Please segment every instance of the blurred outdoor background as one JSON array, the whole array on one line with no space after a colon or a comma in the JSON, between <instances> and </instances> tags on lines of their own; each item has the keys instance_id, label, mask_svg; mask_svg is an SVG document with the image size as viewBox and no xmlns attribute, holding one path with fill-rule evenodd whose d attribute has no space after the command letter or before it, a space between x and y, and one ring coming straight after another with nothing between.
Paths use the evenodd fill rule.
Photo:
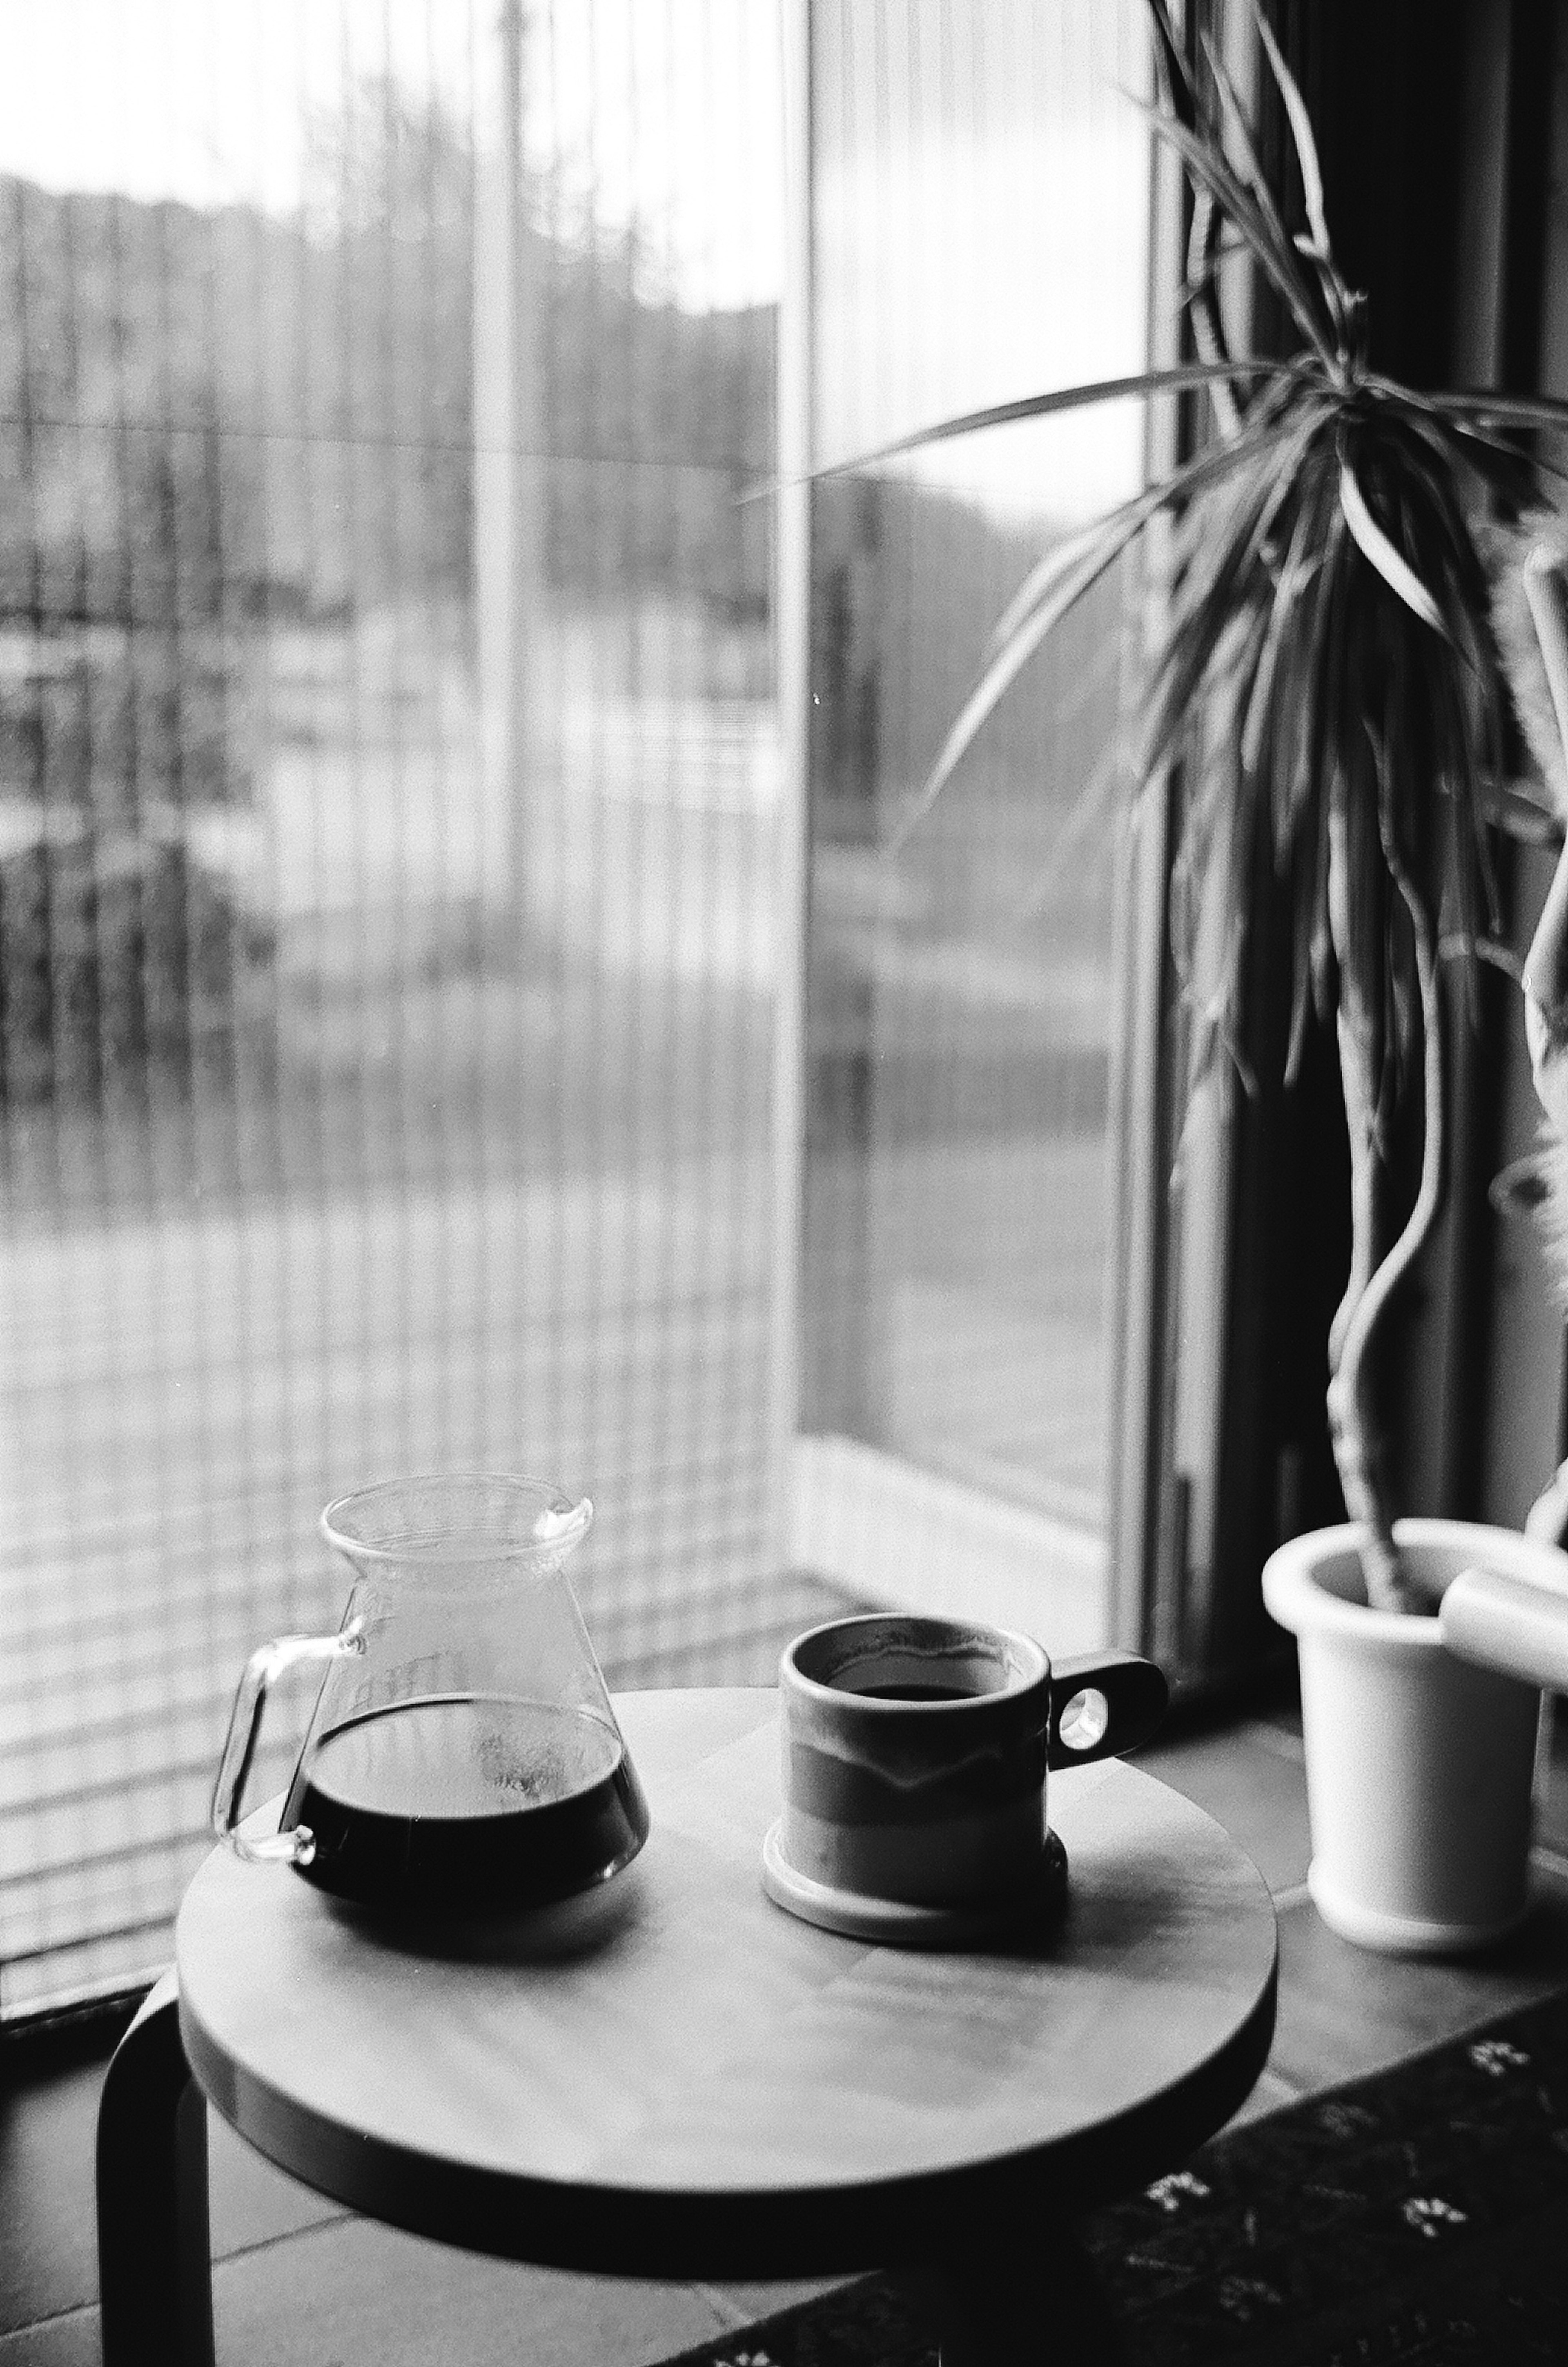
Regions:
<instances>
[{"instance_id":1,"label":"blurred outdoor background","mask_svg":"<svg viewBox=\"0 0 1568 2367\"><path fill-rule=\"evenodd\" d=\"M992 1525L1069 1574L1089 1641L1104 1617L1110 1081L1119 1032L1116 836L1106 821L1123 591L1108 582L907 844L897 832L1007 598L1052 538L1140 481L1140 421L1003 431L934 465L841 477L813 492L807 580L780 583L775 538L780 308L791 210L809 209L814 449L840 459L950 409L1137 367L1144 352L1147 190L1140 13L1126 0L820 0L809 9L812 186L792 179L784 67L807 17L795 0L62 0L14 12L0 120L0 2013L123 1983L165 1954L170 1910L199 1855L229 1700L247 1651L271 1634L334 1625L345 1582L314 1536L321 1504L366 1480L433 1467L531 1469L593 1495L599 1523L570 1574L611 1682L769 1682L781 1639L851 1598L893 1599L912 1504L953 1554ZM807 614L810 710L806 778L788 776L778 673L781 601ZM284 1781L291 1738L276 1733L254 1796Z\"/></svg>"}]
</instances>

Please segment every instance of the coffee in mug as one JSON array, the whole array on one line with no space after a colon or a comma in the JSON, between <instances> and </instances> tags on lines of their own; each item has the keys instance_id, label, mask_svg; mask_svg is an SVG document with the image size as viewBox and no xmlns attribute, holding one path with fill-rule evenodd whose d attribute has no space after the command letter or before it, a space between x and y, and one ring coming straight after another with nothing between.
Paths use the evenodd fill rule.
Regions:
<instances>
[{"instance_id":1,"label":"coffee in mug","mask_svg":"<svg viewBox=\"0 0 1568 2367\"><path fill-rule=\"evenodd\" d=\"M1054 1860L1047 1810L1047 1772L1116 1754L1148 1738L1168 1698L1161 1672L1136 1655L1110 1651L1054 1664L1041 1644L1018 1632L973 1623L901 1614L876 1614L830 1622L795 1639L781 1659L784 1812L776 1845L790 1873L828 1891L929 1909L981 1908L1037 1894Z\"/></svg>"}]
</instances>

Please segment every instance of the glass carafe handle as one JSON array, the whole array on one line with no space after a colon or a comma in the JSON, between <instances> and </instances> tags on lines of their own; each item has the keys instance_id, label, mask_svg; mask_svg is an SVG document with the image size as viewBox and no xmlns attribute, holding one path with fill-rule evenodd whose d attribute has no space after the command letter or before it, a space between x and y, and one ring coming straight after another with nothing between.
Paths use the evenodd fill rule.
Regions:
<instances>
[{"instance_id":1,"label":"glass carafe handle","mask_svg":"<svg viewBox=\"0 0 1568 2367\"><path fill-rule=\"evenodd\" d=\"M268 1688L287 1670L304 1661L325 1661L364 1654L363 1621L355 1619L333 1637L291 1636L273 1640L252 1654L238 1687L214 1792L211 1813L212 1830L248 1862L309 1864L316 1848L313 1833L302 1825L261 1840L246 1839L238 1830L243 1790L257 1749Z\"/></svg>"}]
</instances>

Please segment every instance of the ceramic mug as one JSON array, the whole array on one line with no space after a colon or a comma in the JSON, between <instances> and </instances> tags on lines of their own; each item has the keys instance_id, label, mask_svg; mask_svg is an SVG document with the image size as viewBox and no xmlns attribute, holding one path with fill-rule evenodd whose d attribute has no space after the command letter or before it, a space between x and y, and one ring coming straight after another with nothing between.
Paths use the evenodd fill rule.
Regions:
<instances>
[{"instance_id":1,"label":"ceramic mug","mask_svg":"<svg viewBox=\"0 0 1568 2367\"><path fill-rule=\"evenodd\" d=\"M784 1808L779 1841L794 1874L832 1890L930 1908L962 1908L1025 1893L1042 1879L1049 1844L1046 1773L1128 1750L1153 1732L1168 1699L1165 1680L1150 1661L1112 1650L1055 1664L1032 1637L1002 1628L925 1616L877 1614L829 1622L796 1637L781 1658Z\"/></svg>"}]
</instances>

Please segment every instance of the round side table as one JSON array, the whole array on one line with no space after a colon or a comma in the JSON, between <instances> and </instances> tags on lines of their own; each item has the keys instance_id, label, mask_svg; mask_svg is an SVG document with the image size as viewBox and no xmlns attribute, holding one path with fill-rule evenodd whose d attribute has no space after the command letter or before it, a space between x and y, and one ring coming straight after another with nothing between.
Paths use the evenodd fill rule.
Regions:
<instances>
[{"instance_id":1,"label":"round side table","mask_svg":"<svg viewBox=\"0 0 1568 2367\"><path fill-rule=\"evenodd\" d=\"M424 2236L542 2265L639 2276L766 2279L919 2265L944 2323L944 2363L1094 2322L1069 2222L1176 2164L1231 2116L1262 2068L1273 2028L1276 1940L1273 1908L1260 1875L1224 1830L1179 1795L1118 1761L1051 1778L1051 1818L1069 1854L1068 1905L1049 1930L972 1954L906 1952L829 1933L780 1910L762 1892L761 1842L780 1806L776 1694L739 1690L630 1693L615 1705L651 1806L654 1829L638 1861L596 1897L548 1915L412 1948L289 1873L215 1852L192 1882L178 1918L175 1977L150 1997L107 2078L98 2139L105 2362L211 2357L204 2159L186 2079L271 2161L351 2207Z\"/></svg>"}]
</instances>

